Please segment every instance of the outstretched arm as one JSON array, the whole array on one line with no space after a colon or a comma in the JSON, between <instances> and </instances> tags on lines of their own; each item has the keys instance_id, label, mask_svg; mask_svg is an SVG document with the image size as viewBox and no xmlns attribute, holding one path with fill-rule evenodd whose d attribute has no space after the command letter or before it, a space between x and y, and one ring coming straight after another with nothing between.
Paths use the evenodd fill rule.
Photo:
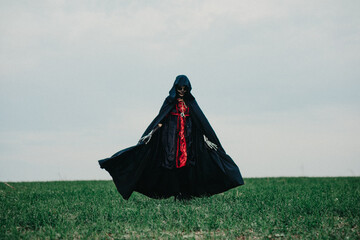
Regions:
<instances>
[{"instance_id":1,"label":"outstretched arm","mask_svg":"<svg viewBox=\"0 0 360 240\"><path fill-rule=\"evenodd\" d=\"M139 141L138 140L138 144L143 143L141 142L145 142L146 145L150 140L151 140L152 136L158 129L162 127L162 124L160 123L152 130L151 131L151 132L145 136L141 137Z\"/></svg>"}]
</instances>

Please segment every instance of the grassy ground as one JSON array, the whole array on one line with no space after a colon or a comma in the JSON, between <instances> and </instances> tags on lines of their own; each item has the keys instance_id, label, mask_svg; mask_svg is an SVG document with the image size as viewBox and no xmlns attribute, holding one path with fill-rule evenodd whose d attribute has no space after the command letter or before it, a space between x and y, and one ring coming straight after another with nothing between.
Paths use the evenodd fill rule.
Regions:
<instances>
[{"instance_id":1,"label":"grassy ground","mask_svg":"<svg viewBox=\"0 0 360 240\"><path fill-rule=\"evenodd\" d=\"M347 178L269 178L245 179L245 185L221 194L206 198L200 198L185 202L174 202L173 198L161 200L150 199L135 192L128 201L123 200L116 190L112 181L82 181L10 183L15 189L0 182L0 239L145 239L175 239L179 238L196 239L335 239L360 239L360 177Z\"/></svg>"}]
</instances>

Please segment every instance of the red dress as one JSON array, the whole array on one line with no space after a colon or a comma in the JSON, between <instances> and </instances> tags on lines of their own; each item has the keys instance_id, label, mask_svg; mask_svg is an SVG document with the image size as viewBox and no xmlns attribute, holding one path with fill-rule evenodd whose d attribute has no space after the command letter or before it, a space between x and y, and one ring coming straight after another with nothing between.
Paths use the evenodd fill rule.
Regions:
<instances>
[{"instance_id":1,"label":"red dress","mask_svg":"<svg viewBox=\"0 0 360 240\"><path fill-rule=\"evenodd\" d=\"M187 165L192 164L188 161L192 162L192 151L191 147L192 143L191 134L192 122L189 113L189 109L184 101L178 99L178 100L174 108L170 113L165 119L163 123L162 133L163 137L162 140L163 146L165 150L165 160L163 166L170 169L175 168L181 168Z\"/></svg>"}]
</instances>

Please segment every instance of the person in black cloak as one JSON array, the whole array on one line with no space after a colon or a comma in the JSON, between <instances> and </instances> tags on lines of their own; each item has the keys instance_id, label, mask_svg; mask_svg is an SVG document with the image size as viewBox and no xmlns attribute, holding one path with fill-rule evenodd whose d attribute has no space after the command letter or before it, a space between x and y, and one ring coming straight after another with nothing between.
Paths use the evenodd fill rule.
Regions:
<instances>
[{"instance_id":1,"label":"person in black cloak","mask_svg":"<svg viewBox=\"0 0 360 240\"><path fill-rule=\"evenodd\" d=\"M119 151L109 158L99 160L100 167L106 169L112 177L117 189L124 199L128 200L134 190L151 198L167 198L173 196L177 199L188 199L195 197L210 196L244 184L240 171L232 159L227 155L210 124L191 93L191 85L189 79L184 75L178 75L158 114L145 131L139 141L137 145Z\"/></svg>"}]
</instances>

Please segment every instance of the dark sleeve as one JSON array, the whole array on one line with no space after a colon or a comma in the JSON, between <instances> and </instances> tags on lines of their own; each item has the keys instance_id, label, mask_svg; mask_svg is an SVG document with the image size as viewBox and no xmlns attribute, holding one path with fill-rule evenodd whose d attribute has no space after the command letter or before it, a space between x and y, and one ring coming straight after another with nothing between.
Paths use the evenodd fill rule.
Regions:
<instances>
[{"instance_id":1,"label":"dark sleeve","mask_svg":"<svg viewBox=\"0 0 360 240\"><path fill-rule=\"evenodd\" d=\"M220 150L224 151L218 138L217 137L215 132L211 126L209 122L197 103L195 99L189 102L191 114L194 123L201 133L202 134L206 136L209 140L217 145Z\"/></svg>"},{"instance_id":2,"label":"dark sleeve","mask_svg":"<svg viewBox=\"0 0 360 240\"><path fill-rule=\"evenodd\" d=\"M142 136L143 137L150 133L165 117L171 109L172 105L172 103L169 97L167 97L164 102L158 114L155 118L150 124L145 131Z\"/></svg>"}]
</instances>

